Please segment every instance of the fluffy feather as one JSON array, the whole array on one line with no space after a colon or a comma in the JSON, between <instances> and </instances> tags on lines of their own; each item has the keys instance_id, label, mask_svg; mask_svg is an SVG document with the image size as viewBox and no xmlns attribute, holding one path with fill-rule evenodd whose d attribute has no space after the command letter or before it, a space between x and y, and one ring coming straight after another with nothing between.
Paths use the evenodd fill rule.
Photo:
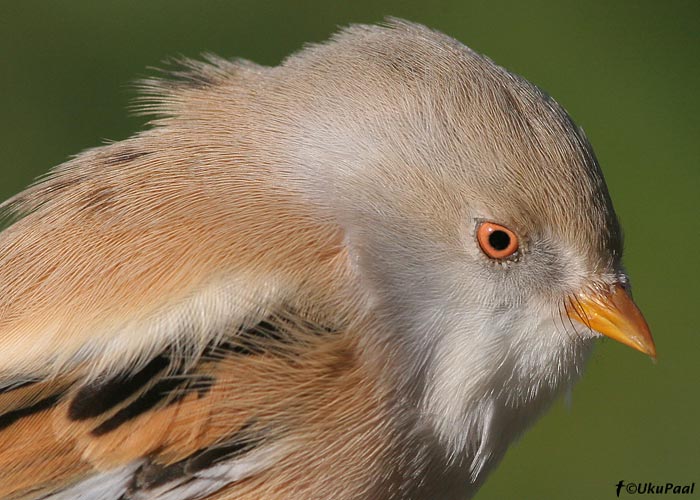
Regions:
<instances>
[{"instance_id":1,"label":"fluffy feather","mask_svg":"<svg viewBox=\"0 0 700 500\"><path fill-rule=\"evenodd\" d=\"M563 299L590 282L611 283L621 278L619 228L599 169L585 137L550 96L449 38L408 22L392 21L388 27L352 26L325 44L310 46L273 69L209 56L205 62L184 61L165 78L146 80L140 110L156 115L152 128L129 139L83 152L2 206L18 219L0 235L0 497L6 498L236 499L329 498L469 498L515 437L580 375L594 333L564 322ZM524 236L521 263L487 263L473 240L474 222L483 218L504 221Z\"/></svg>"}]
</instances>

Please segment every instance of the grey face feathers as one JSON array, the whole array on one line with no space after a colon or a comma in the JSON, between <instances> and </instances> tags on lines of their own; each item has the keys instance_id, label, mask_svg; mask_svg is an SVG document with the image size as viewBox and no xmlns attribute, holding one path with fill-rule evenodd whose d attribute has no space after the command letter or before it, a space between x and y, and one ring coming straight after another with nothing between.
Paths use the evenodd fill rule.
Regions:
<instances>
[{"instance_id":1,"label":"grey face feathers","mask_svg":"<svg viewBox=\"0 0 700 500\"><path fill-rule=\"evenodd\" d=\"M203 62L184 61L163 78L144 81L140 110L155 115L150 129L127 140L86 151L1 206L19 217L0 238L0 442L12 444L0 449L0 496L14 498L281 498L466 498L473 494L513 439L581 374L593 338L602 333L654 356L655 350L646 324L626 292L628 280L621 267L621 234L598 164L584 135L557 103L536 87L444 35L405 21L392 21L386 26L352 26L323 44L309 46L274 68L210 57Z\"/></svg>"}]
</instances>

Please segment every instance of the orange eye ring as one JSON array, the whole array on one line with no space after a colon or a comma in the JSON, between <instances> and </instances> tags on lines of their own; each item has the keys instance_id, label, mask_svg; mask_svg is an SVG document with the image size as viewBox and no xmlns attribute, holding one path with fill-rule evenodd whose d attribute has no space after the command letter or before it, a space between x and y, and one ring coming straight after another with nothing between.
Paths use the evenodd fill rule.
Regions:
<instances>
[{"instance_id":1,"label":"orange eye ring","mask_svg":"<svg viewBox=\"0 0 700 500\"><path fill-rule=\"evenodd\" d=\"M491 222L482 222L477 229L477 238L480 248L489 258L501 260L506 259L514 255L519 250L519 241L517 235L509 229L501 225Z\"/></svg>"}]
</instances>

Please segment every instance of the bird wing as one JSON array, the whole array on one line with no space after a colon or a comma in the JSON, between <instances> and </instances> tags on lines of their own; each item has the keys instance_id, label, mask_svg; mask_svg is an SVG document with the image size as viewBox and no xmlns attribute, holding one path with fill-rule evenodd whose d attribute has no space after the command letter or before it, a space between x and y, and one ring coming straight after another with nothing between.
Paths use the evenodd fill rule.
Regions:
<instances>
[{"instance_id":1,"label":"bird wing","mask_svg":"<svg viewBox=\"0 0 700 500\"><path fill-rule=\"evenodd\" d=\"M312 435L307 419L318 421L325 412L337 412L326 419L334 426L352 428L348 423L349 409L368 406L353 400L353 390L340 390L338 385L362 387L356 378L343 375L356 370L345 334L305 322L301 324L290 315L269 317L209 345L195 362L177 355L175 349L166 349L140 368L89 381L78 375L67 374L52 380L32 382L5 388L0 397L0 498L70 498L177 499L201 498L236 482L241 496L251 480L279 463L305 463L288 457L296 452L294 446L283 447L286 440L299 440L301 435ZM268 475L266 488L273 491L273 482ZM362 389L356 396L366 399L368 392ZM338 439L346 439L348 435L336 431Z\"/></svg>"},{"instance_id":2,"label":"bird wing","mask_svg":"<svg viewBox=\"0 0 700 500\"><path fill-rule=\"evenodd\" d=\"M0 234L0 498L198 498L269 463L273 430L285 427L270 422L298 385L308 383L307 375L290 375L299 355L313 351L310 346L332 331L321 317L311 314L308 303L323 304L313 298L344 263L336 234L321 227L280 193L265 186L264 174L242 167L234 175L209 161L204 152L172 150L189 146L168 135L171 129L158 128L131 139L85 152L2 206L18 218ZM205 477L217 463L245 455L244 461L213 478ZM299 292L302 281L312 292ZM166 496L178 484L177 496Z\"/></svg>"}]
</instances>

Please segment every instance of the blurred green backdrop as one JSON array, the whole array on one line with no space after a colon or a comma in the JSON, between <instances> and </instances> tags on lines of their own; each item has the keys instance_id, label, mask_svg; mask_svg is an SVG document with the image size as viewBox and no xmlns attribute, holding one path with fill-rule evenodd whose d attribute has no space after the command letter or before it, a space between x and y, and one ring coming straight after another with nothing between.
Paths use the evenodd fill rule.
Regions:
<instances>
[{"instance_id":1,"label":"blurred green backdrop","mask_svg":"<svg viewBox=\"0 0 700 500\"><path fill-rule=\"evenodd\" d=\"M306 42L323 40L339 26L354 22L377 22L387 15L404 17L444 31L544 88L563 104L586 131L597 152L626 233L626 264L634 282L636 300L647 316L657 342L659 361L655 365L642 355L612 342L601 342L569 408L561 402L515 445L479 494L478 499L523 498L600 499L614 498L617 481L700 483L699 328L691 309L698 307L699 183L700 1L607 1L400 1L308 2L244 0L216 1L49 1L1 2L0 7L0 199L13 194L50 167L85 148L127 137L142 126L143 118L130 117L125 109L135 96L129 84L171 55L195 56L207 51L273 65Z\"/></svg>"}]
</instances>

